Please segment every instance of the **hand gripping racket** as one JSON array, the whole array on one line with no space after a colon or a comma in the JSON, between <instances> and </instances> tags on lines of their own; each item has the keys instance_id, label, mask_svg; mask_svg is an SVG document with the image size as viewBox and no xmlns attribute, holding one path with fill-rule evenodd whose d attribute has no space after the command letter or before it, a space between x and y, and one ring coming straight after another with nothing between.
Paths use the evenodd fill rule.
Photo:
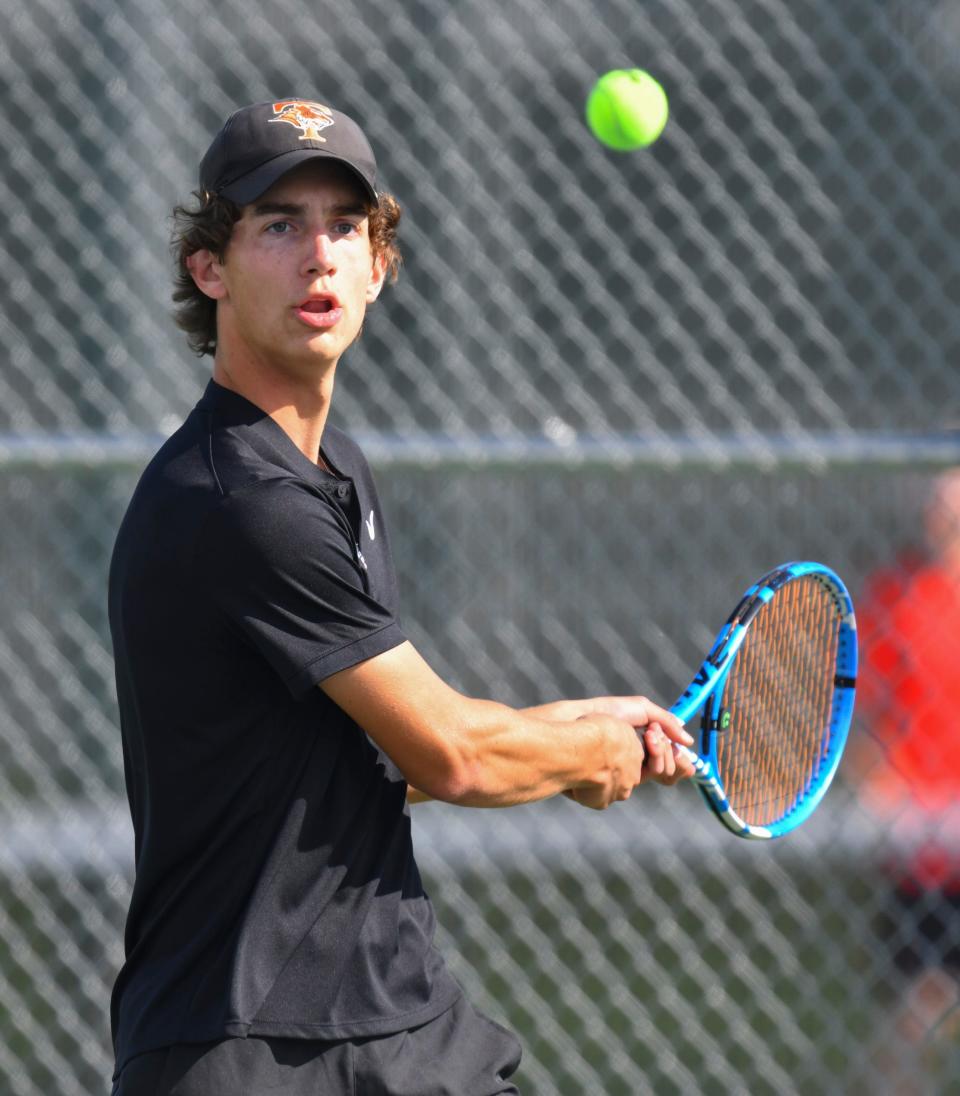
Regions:
<instances>
[{"instance_id":1,"label":"hand gripping racket","mask_svg":"<svg viewBox=\"0 0 960 1096\"><path fill-rule=\"evenodd\" d=\"M685 723L703 707L699 753L677 745L695 767L694 779L709 806L735 835L753 840L783 836L807 819L822 799L838 767L852 717L857 667L856 625L852 601L841 579L830 569L813 561L783 564L760 579L744 595L719 634L693 681L670 710Z\"/></svg>"}]
</instances>

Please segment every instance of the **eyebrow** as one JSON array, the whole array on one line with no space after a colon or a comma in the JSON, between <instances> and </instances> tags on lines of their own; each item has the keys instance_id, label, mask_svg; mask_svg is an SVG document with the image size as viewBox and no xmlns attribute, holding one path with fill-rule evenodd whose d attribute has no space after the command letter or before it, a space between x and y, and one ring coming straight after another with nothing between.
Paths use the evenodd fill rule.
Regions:
<instances>
[{"instance_id":1,"label":"eyebrow","mask_svg":"<svg viewBox=\"0 0 960 1096\"><path fill-rule=\"evenodd\" d=\"M277 216L303 217L307 214L307 205L297 203L263 202L254 206L252 212L254 217ZM359 202L350 202L336 206L329 212L333 216L366 216L368 211L365 205Z\"/></svg>"}]
</instances>

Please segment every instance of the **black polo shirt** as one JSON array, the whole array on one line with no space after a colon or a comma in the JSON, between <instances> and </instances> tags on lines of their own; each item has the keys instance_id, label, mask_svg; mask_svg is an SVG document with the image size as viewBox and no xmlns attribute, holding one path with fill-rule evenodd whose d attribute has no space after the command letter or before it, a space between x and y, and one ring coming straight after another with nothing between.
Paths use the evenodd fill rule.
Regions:
<instances>
[{"instance_id":1,"label":"black polo shirt","mask_svg":"<svg viewBox=\"0 0 960 1096\"><path fill-rule=\"evenodd\" d=\"M333 1039L390 1033L425 1022L450 1006L460 992L432 944L435 920L414 860L404 780L395 765L316 685L326 677L403 642L397 615L397 583L370 469L357 445L328 425L321 448L330 473L309 462L271 418L245 399L211 382L201 402L145 469L120 529L112 558L109 596L126 780L135 836L136 876L126 930L126 961L115 985L111 1014L118 1071L135 1054L172 1044L248 1035Z\"/></svg>"}]
</instances>

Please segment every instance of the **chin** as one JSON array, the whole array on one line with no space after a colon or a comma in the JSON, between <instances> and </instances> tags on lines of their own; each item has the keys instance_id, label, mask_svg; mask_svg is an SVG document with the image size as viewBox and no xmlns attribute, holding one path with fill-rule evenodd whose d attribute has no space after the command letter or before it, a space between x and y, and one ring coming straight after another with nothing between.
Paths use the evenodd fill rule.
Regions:
<instances>
[{"instance_id":1,"label":"chin","mask_svg":"<svg viewBox=\"0 0 960 1096\"><path fill-rule=\"evenodd\" d=\"M340 357L348 344L343 344L341 340L333 340L326 336L313 336L307 342L304 355L306 361L315 363L319 359L335 361Z\"/></svg>"},{"instance_id":2,"label":"chin","mask_svg":"<svg viewBox=\"0 0 960 1096\"><path fill-rule=\"evenodd\" d=\"M336 360L355 342L359 334L359 330L348 333L341 330L334 330L312 334L307 341L310 352L332 358Z\"/></svg>"}]
</instances>

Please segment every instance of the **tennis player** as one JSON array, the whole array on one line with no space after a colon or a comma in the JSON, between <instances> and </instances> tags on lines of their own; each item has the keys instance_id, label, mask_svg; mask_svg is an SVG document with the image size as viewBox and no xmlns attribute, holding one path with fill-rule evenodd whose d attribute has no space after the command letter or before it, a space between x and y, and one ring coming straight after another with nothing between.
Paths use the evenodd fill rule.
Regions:
<instances>
[{"instance_id":1,"label":"tennis player","mask_svg":"<svg viewBox=\"0 0 960 1096\"><path fill-rule=\"evenodd\" d=\"M126 929L126 959L113 994L114 1096L251 1096L349 1093L472 1096L512 1093L521 1050L515 1036L471 1008L434 946L434 917L413 857L408 804L429 797L464 806L509 806L563 793L587 808L605 809L648 779L670 785L691 773L670 746L692 741L671 714L642 696L563 701L524 711L461 695L439 679L403 635L385 522L368 466L354 441L327 423L337 366L399 262L396 199L378 191L374 152L355 121L317 102L292 99L249 106L230 116L202 160L194 203L175 210L178 319L195 351L213 356L213 376L197 406L146 468L119 531L110 572L110 608L128 794L135 835L136 877Z\"/></svg>"}]
</instances>

